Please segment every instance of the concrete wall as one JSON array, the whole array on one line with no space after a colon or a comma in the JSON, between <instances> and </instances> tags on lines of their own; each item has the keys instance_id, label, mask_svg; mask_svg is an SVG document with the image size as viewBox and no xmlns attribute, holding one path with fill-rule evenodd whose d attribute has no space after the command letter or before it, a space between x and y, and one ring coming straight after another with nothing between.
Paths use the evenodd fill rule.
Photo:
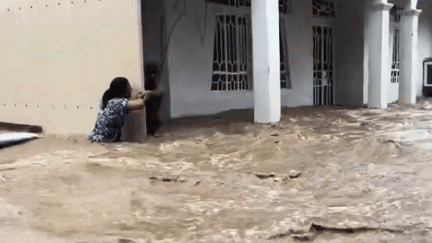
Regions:
<instances>
[{"instance_id":1,"label":"concrete wall","mask_svg":"<svg viewBox=\"0 0 432 243\"><path fill-rule=\"evenodd\" d=\"M253 91L224 91L212 92L211 88L215 24L215 18L217 14L231 9L222 5L210 3L206 4L205 0L176 0L174 1L165 1L166 14L166 38L168 46L167 53L168 57L167 69L170 91L170 108L172 117L177 117L198 114L210 114L231 109L253 108ZM312 105L313 75L312 42L312 17L310 1L298 0L291 0L291 13L285 17L288 40L288 51L292 86L292 90L282 89L281 105L289 106ZM246 11L233 9L237 13L250 14L250 10Z\"/></svg>"},{"instance_id":2,"label":"concrete wall","mask_svg":"<svg viewBox=\"0 0 432 243\"><path fill-rule=\"evenodd\" d=\"M113 78L123 76L129 79L133 87L141 89L143 85L141 32L139 0L89 0L83 1L21 0L2 5L0 12L0 65L1 69L0 94L0 121L41 125L47 133L89 133L94 125L99 100Z\"/></svg>"},{"instance_id":3,"label":"concrete wall","mask_svg":"<svg viewBox=\"0 0 432 243\"><path fill-rule=\"evenodd\" d=\"M335 96L336 104L343 104L358 105L363 104L363 94L364 72L363 68L364 54L364 5L363 1L356 1L340 1L339 4L337 14L337 19L334 24L335 51L336 81Z\"/></svg>"},{"instance_id":4,"label":"concrete wall","mask_svg":"<svg viewBox=\"0 0 432 243\"><path fill-rule=\"evenodd\" d=\"M290 89L281 89L281 105L290 107L306 105L313 105L313 46L312 29L313 21L311 5L311 0L291 0L291 13L285 16L286 27L289 63L292 88Z\"/></svg>"}]
</instances>

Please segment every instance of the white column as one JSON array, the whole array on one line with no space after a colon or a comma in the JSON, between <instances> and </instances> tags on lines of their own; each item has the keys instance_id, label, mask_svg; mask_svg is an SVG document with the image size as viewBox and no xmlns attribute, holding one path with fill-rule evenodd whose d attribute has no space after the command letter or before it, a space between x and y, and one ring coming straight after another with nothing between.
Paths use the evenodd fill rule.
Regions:
<instances>
[{"instance_id":1,"label":"white column","mask_svg":"<svg viewBox=\"0 0 432 243\"><path fill-rule=\"evenodd\" d=\"M275 123L279 121L281 116L281 99L280 76L280 62L279 39L279 11L278 0L254 0L252 3L252 29L253 51L253 76L254 98L254 121L258 123Z\"/></svg>"},{"instance_id":2,"label":"white column","mask_svg":"<svg viewBox=\"0 0 432 243\"><path fill-rule=\"evenodd\" d=\"M368 29L369 31L370 44L369 49L369 72L368 103L368 107L373 108L386 108L388 103L387 96L388 88L390 81L390 65L388 57L389 55L389 11L393 5L388 3L385 1L376 1L372 3L369 21L370 25Z\"/></svg>"},{"instance_id":3,"label":"white column","mask_svg":"<svg viewBox=\"0 0 432 243\"><path fill-rule=\"evenodd\" d=\"M420 80L419 74L418 59L418 17L421 12L421 10L414 9L410 8L401 12L400 46L400 70L399 93L399 101L404 104L416 104L416 85Z\"/></svg>"}]
</instances>

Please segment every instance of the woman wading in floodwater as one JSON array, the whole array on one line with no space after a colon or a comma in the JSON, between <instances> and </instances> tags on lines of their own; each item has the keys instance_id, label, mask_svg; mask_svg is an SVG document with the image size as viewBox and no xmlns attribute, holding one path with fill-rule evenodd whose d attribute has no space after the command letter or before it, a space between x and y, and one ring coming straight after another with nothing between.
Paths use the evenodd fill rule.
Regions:
<instances>
[{"instance_id":1,"label":"woman wading in floodwater","mask_svg":"<svg viewBox=\"0 0 432 243\"><path fill-rule=\"evenodd\" d=\"M95 126L93 130L88 137L90 142L116 142L120 141L121 134L121 130L125 122L126 115L128 110L143 109L145 105L145 101L149 98L151 91L146 91L138 93L134 92L126 78L118 77L111 82L110 87L103 95Z\"/></svg>"}]
</instances>

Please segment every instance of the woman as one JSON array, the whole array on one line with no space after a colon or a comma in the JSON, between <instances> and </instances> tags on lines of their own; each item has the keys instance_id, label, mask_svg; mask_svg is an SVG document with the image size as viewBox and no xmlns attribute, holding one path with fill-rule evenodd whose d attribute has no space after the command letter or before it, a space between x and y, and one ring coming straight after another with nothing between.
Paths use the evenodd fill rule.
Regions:
<instances>
[{"instance_id":1,"label":"woman","mask_svg":"<svg viewBox=\"0 0 432 243\"><path fill-rule=\"evenodd\" d=\"M150 93L149 91L138 93L134 93L127 79L123 77L117 77L111 82L110 87L103 95L95 126L93 130L88 137L90 142L116 142L120 141L121 131L123 124L124 126L126 115L128 110L140 109L144 109L145 102L148 98Z\"/></svg>"}]
</instances>

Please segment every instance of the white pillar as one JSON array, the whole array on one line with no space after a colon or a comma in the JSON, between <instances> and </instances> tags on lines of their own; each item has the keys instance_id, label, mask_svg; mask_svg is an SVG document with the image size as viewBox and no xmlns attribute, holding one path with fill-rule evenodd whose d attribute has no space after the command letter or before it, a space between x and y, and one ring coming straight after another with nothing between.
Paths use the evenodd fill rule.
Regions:
<instances>
[{"instance_id":1,"label":"white pillar","mask_svg":"<svg viewBox=\"0 0 432 243\"><path fill-rule=\"evenodd\" d=\"M280 120L281 112L281 99L280 76L280 62L279 39L279 11L278 0L256 0L252 2L252 29L253 51L253 76L254 98L254 121L258 123L275 123Z\"/></svg>"},{"instance_id":2,"label":"white pillar","mask_svg":"<svg viewBox=\"0 0 432 243\"><path fill-rule=\"evenodd\" d=\"M418 17L422 10L412 9L408 9L401 12L400 46L400 70L399 93L399 101L404 104L416 104L416 86L420 80L419 74L418 59Z\"/></svg>"},{"instance_id":3,"label":"white pillar","mask_svg":"<svg viewBox=\"0 0 432 243\"><path fill-rule=\"evenodd\" d=\"M375 108L386 108L388 103L387 96L388 88L390 81L390 64L388 59L389 53L389 11L393 5L389 4L385 1L374 1L370 9L370 18L368 22L370 23L369 30L370 45L369 50L369 72L368 103L368 107Z\"/></svg>"}]
</instances>

